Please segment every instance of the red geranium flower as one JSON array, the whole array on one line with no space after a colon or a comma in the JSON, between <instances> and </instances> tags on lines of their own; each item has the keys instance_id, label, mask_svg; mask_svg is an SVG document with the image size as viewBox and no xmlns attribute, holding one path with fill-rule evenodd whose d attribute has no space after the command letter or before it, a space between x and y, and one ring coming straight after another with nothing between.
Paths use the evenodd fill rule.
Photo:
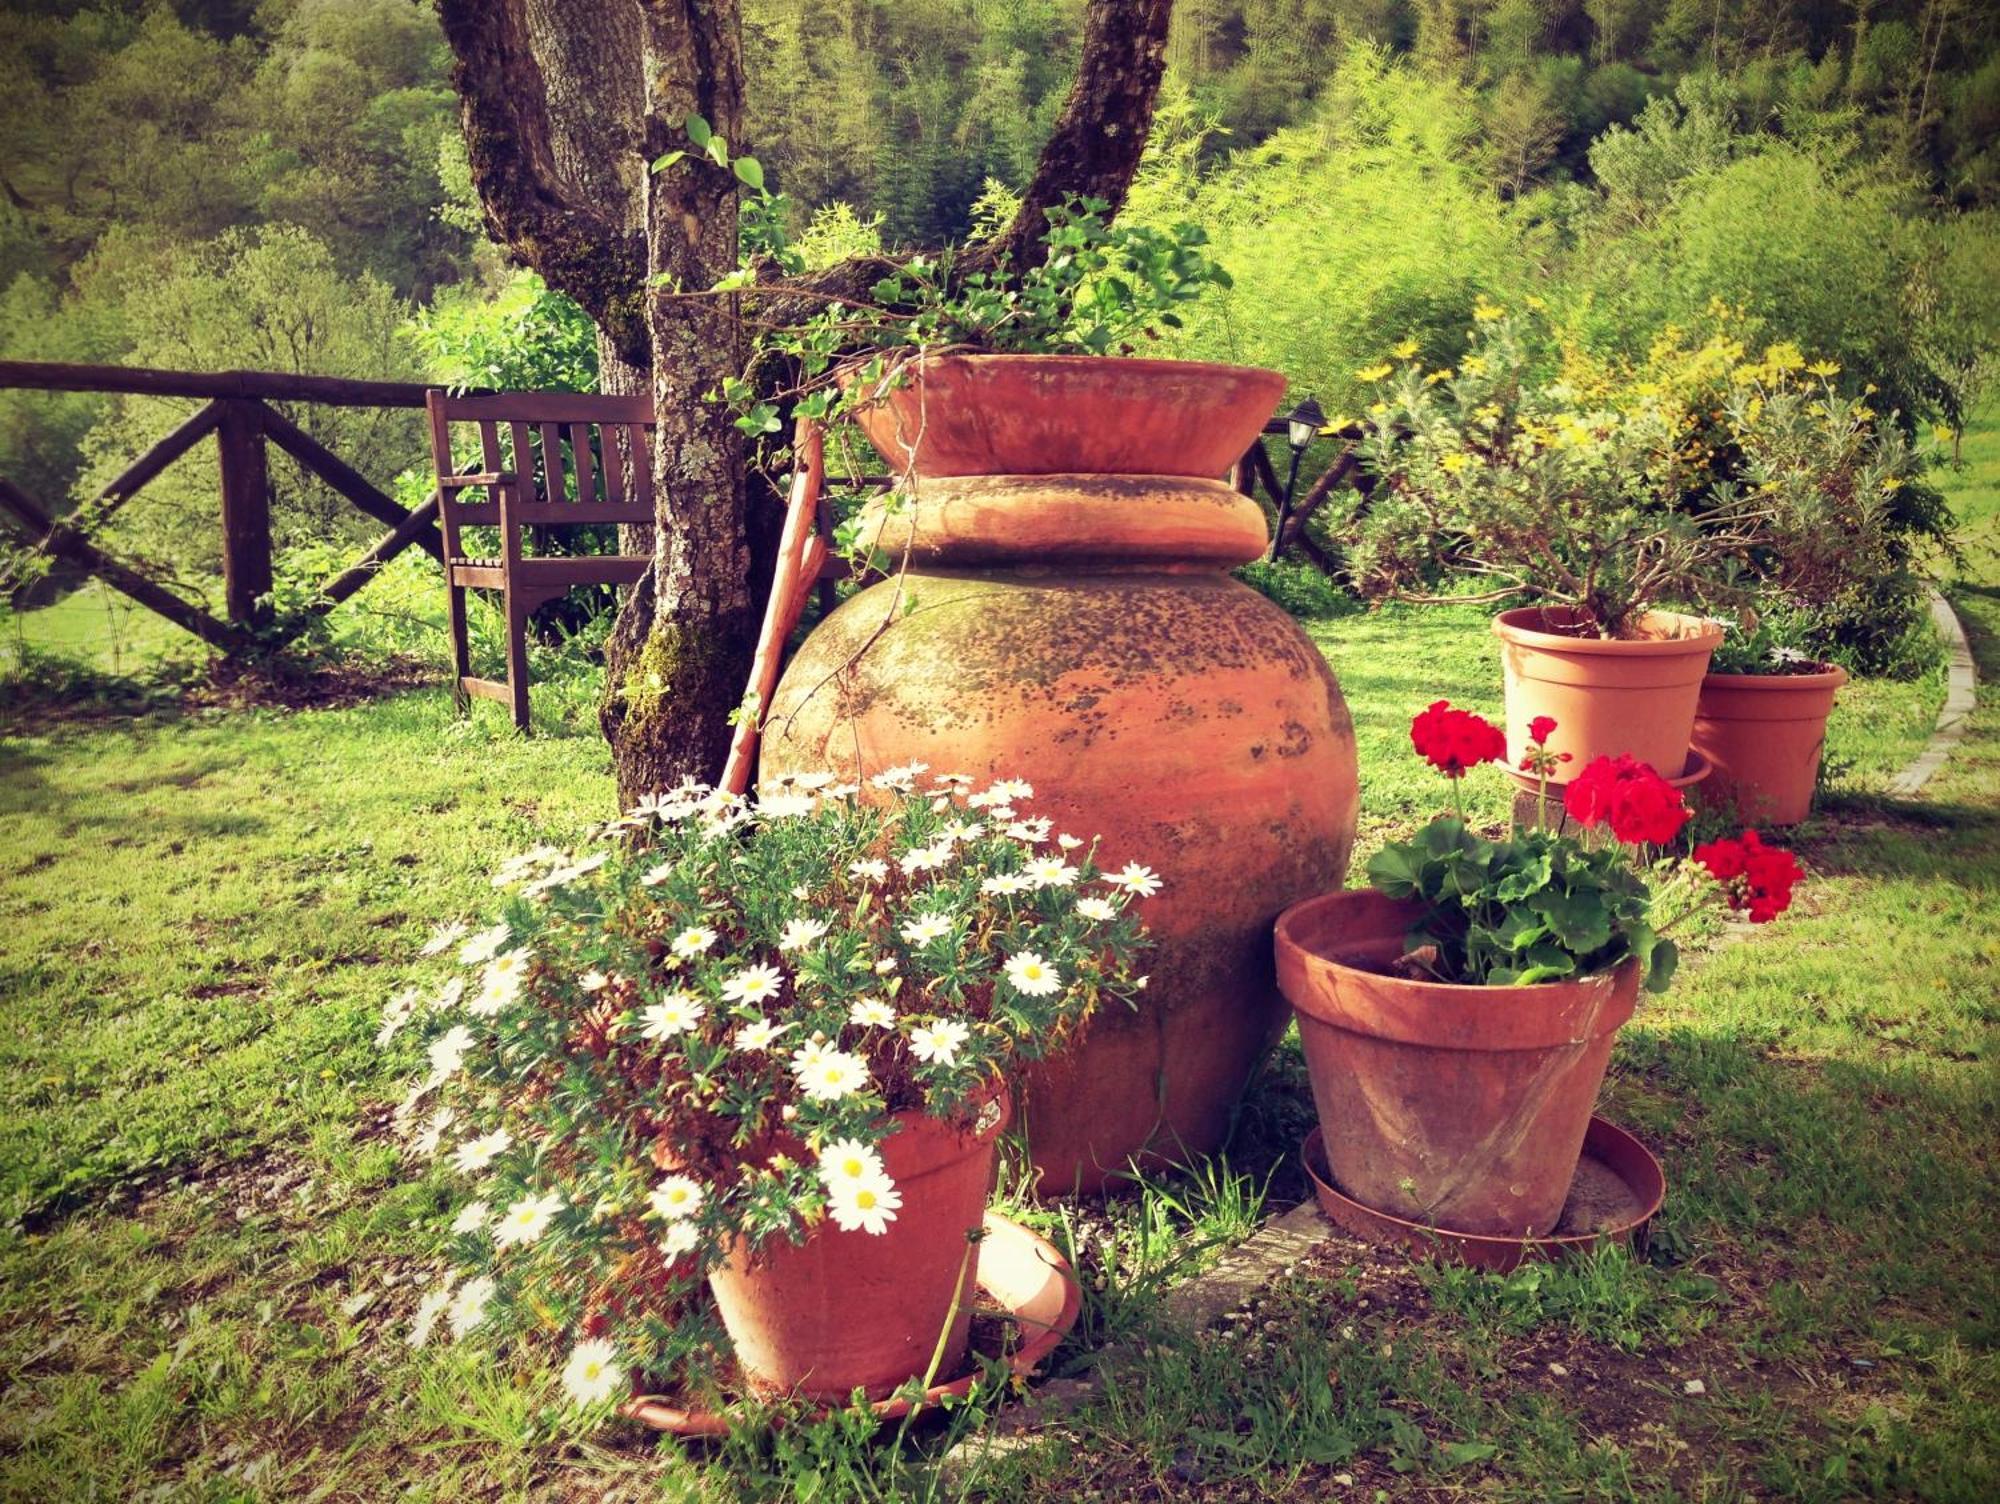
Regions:
<instances>
[{"instance_id":1,"label":"red geranium flower","mask_svg":"<svg viewBox=\"0 0 2000 1504\"><path fill-rule=\"evenodd\" d=\"M1557 721L1552 717L1544 715L1536 717L1529 724L1529 739L1538 746L1544 744L1557 727Z\"/></svg>"},{"instance_id":2,"label":"red geranium flower","mask_svg":"<svg viewBox=\"0 0 2000 1504\"><path fill-rule=\"evenodd\" d=\"M1417 715L1411 723L1411 741L1415 750L1448 778L1460 778L1469 767L1489 761L1504 761L1506 754L1504 733L1477 714L1450 706L1447 700L1439 700Z\"/></svg>"},{"instance_id":3,"label":"red geranium flower","mask_svg":"<svg viewBox=\"0 0 2000 1504\"><path fill-rule=\"evenodd\" d=\"M1680 794L1647 764L1623 754L1615 759L1601 756L1587 765L1565 790L1564 805L1571 818L1587 828L1608 824L1617 840L1629 844L1665 844L1676 837L1691 815Z\"/></svg>"},{"instance_id":4,"label":"red geranium flower","mask_svg":"<svg viewBox=\"0 0 2000 1504\"><path fill-rule=\"evenodd\" d=\"M1790 908L1793 888L1804 874L1791 852L1765 844L1754 830L1746 830L1741 837L1704 844L1695 851L1694 857L1725 890L1731 909L1746 911L1750 923L1767 923Z\"/></svg>"}]
</instances>

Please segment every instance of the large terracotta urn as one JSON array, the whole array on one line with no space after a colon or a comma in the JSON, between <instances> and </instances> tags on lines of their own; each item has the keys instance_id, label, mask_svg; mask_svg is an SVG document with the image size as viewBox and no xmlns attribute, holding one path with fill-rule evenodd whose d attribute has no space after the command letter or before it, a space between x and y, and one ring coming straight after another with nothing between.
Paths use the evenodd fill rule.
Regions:
<instances>
[{"instance_id":1,"label":"large terracotta urn","mask_svg":"<svg viewBox=\"0 0 2000 1504\"><path fill-rule=\"evenodd\" d=\"M1057 831L1102 838L1101 861L1151 865L1166 885L1145 910L1157 944L1140 1008L1106 1010L1072 1051L1030 1073L1016 1103L1043 1193L1100 1190L1136 1160L1151 1166L1218 1149L1252 1070L1286 1023L1269 949L1270 924L1288 904L1341 883L1355 831L1358 791L1352 722L1325 659L1286 614L1226 572L1262 554L1268 537L1260 508L1221 479L1282 396L1282 378L1265 370L1181 362L1028 356L939 357L863 417L870 440L911 484L904 504L872 503L863 525L899 572L855 595L816 628L787 667L766 720L761 776L828 768L857 777L916 761L935 772L1026 779L1036 791L1023 813L1052 816Z\"/></svg>"}]
</instances>

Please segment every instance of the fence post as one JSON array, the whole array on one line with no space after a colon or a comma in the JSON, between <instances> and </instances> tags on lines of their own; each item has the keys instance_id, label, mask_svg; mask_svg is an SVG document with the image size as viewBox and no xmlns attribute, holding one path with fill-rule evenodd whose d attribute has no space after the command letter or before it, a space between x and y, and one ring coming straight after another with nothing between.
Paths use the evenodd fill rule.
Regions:
<instances>
[{"instance_id":1,"label":"fence post","mask_svg":"<svg viewBox=\"0 0 2000 1504\"><path fill-rule=\"evenodd\" d=\"M220 485L226 615L232 622L251 627L266 613L258 603L272 588L272 553L268 459L259 402L248 399L222 399L217 433L220 458Z\"/></svg>"}]
</instances>

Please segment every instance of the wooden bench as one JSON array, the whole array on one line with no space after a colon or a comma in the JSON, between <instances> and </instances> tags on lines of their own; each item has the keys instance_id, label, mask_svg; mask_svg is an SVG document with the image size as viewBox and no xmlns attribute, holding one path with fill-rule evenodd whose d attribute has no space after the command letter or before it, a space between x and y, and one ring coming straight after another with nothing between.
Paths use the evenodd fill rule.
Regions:
<instances>
[{"instance_id":1,"label":"wooden bench","mask_svg":"<svg viewBox=\"0 0 2000 1504\"><path fill-rule=\"evenodd\" d=\"M454 396L434 389L427 393L426 409L438 489L456 703L463 713L473 695L508 703L517 728L529 729L526 621L535 608L584 584L632 585L652 566L650 556L617 554L531 555L524 549L524 529L531 543L551 529L604 524L652 524L654 496L650 454L654 408L649 397L548 393ZM491 680L471 673L465 597L467 589L496 590L502 598L506 637L505 679ZM462 532L469 525L498 528L498 554L477 557L469 552ZM455 427L476 429L476 449Z\"/></svg>"}]
</instances>

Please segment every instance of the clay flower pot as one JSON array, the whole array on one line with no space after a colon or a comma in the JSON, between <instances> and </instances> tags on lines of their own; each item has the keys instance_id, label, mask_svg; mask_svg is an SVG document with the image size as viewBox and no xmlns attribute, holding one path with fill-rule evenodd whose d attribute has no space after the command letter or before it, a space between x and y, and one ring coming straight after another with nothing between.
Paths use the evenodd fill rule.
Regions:
<instances>
[{"instance_id":1,"label":"clay flower pot","mask_svg":"<svg viewBox=\"0 0 2000 1504\"><path fill-rule=\"evenodd\" d=\"M1044 1192L1095 1191L1124 1173L1131 1158L1155 1165L1219 1148L1242 1088L1287 1019L1271 968L1269 926L1284 906L1342 881L1355 831L1358 786L1351 718L1324 658L1288 615L1226 572L1262 555L1267 539L1262 511L1219 477L1255 438L1284 390L1276 372L1182 362L1037 356L953 356L936 359L865 418L872 440L898 471L913 450L918 480L906 508L870 506L862 536L909 570L860 592L819 625L793 658L774 694L762 744L762 778L826 768L857 780L911 761L978 779L1022 778L1036 789L1026 813L1053 818L1056 831L1100 835L1103 861L1151 865L1165 884L1146 912L1156 947L1140 1008L1105 1008L1073 1049L1029 1072L1017 1099L1032 1161Z\"/></svg>"},{"instance_id":2,"label":"clay flower pot","mask_svg":"<svg viewBox=\"0 0 2000 1504\"><path fill-rule=\"evenodd\" d=\"M1557 723L1550 750L1572 753L1579 769L1597 757L1630 754L1670 779L1682 771L1692 731L1696 703L1712 651L1722 638L1722 627L1705 619L1667 612L1647 612L1629 637L1602 640L1578 625L1581 613L1570 607L1528 607L1502 612L1493 625L1501 641L1510 766L1519 764L1529 748L1528 728L1535 717L1551 716Z\"/></svg>"},{"instance_id":3,"label":"clay flower pot","mask_svg":"<svg viewBox=\"0 0 2000 1504\"><path fill-rule=\"evenodd\" d=\"M883 1234L841 1230L828 1218L798 1246L776 1235L755 1256L741 1249L709 1275L712 1292L743 1372L754 1390L839 1403L858 1388L877 1400L926 1371L949 1324L938 1374L950 1378L965 1356L978 1272L977 1238L994 1179L996 1141L1008 1118L1008 1097L1003 1093L988 1101L976 1123L954 1127L913 1111L896 1115L901 1128L879 1146L885 1170L902 1196L901 1207ZM805 1158L802 1144L788 1151Z\"/></svg>"},{"instance_id":4,"label":"clay flower pot","mask_svg":"<svg viewBox=\"0 0 2000 1504\"><path fill-rule=\"evenodd\" d=\"M1817 672L1778 675L1710 674L1702 680L1693 731L1693 746L1714 765L1709 796L1731 801L1744 821L1782 826L1803 820L1810 811L1829 719L1838 690L1849 677L1839 666L1820 665Z\"/></svg>"},{"instance_id":5,"label":"clay flower pot","mask_svg":"<svg viewBox=\"0 0 2000 1504\"><path fill-rule=\"evenodd\" d=\"M1276 927L1277 975L1297 1015L1331 1177L1341 1192L1367 1208L1422 1225L1488 1237L1546 1235L1558 1225L1616 1033L1634 1011L1640 980L1635 963L1581 980L1525 986L1469 986L1410 980L1386 973L1421 906L1364 889L1323 894L1286 910Z\"/></svg>"}]
</instances>

